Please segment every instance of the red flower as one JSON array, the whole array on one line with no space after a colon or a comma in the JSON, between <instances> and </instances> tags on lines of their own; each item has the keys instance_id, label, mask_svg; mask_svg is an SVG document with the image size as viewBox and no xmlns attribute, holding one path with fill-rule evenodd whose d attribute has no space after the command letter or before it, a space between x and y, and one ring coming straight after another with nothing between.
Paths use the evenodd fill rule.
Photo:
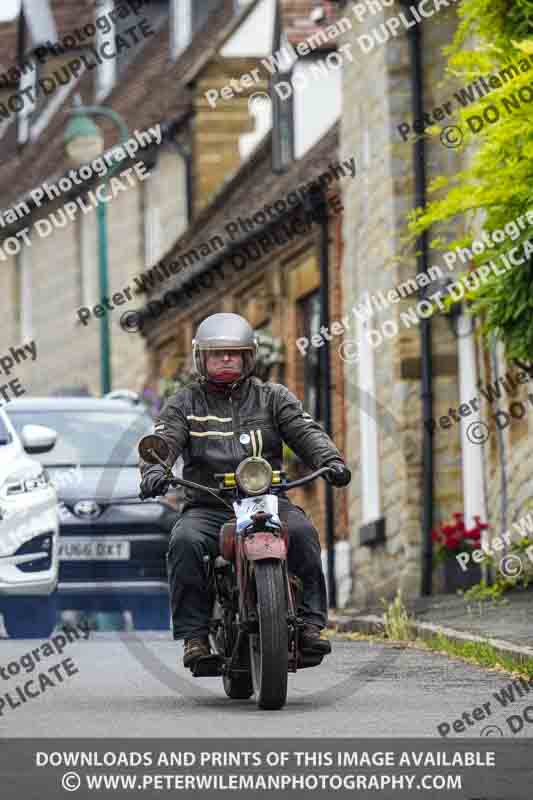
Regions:
<instances>
[{"instance_id":1,"label":"red flower","mask_svg":"<svg viewBox=\"0 0 533 800\"><path fill-rule=\"evenodd\" d=\"M463 512L456 512L452 514L454 519L452 523L444 524L441 523L440 528L435 528L432 532L432 541L438 544L441 550L446 550L453 553L478 547L481 536L481 531L489 527L489 526L481 522L479 516L474 517L476 523L472 528L467 529L464 522L464 516Z\"/></svg>"},{"instance_id":2,"label":"red flower","mask_svg":"<svg viewBox=\"0 0 533 800\"><path fill-rule=\"evenodd\" d=\"M443 525L442 527L442 531L444 535L449 535L455 532L456 530L456 526L450 525Z\"/></svg>"}]
</instances>

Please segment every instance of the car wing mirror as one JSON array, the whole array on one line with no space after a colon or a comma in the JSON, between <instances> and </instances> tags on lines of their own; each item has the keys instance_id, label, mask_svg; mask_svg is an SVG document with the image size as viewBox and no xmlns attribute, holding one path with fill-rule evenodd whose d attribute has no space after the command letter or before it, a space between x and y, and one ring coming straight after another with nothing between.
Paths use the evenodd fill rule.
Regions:
<instances>
[{"instance_id":1,"label":"car wing mirror","mask_svg":"<svg viewBox=\"0 0 533 800\"><path fill-rule=\"evenodd\" d=\"M45 453L51 450L55 445L58 435L56 431L48 427L39 425L28 424L23 427L20 436L24 449L29 454L38 454Z\"/></svg>"}]
</instances>

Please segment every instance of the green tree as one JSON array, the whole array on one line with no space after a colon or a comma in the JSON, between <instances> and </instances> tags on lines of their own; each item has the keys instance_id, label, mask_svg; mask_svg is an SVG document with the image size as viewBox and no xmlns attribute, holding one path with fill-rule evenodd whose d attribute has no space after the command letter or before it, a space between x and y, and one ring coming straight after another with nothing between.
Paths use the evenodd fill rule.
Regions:
<instances>
[{"instance_id":1,"label":"green tree","mask_svg":"<svg viewBox=\"0 0 533 800\"><path fill-rule=\"evenodd\" d=\"M467 247L480 234L475 232L474 223L481 223L484 230L489 234L521 216L533 206L533 4L533 0L463 0L458 9L460 20L453 42L445 50L448 60L447 74L465 86L482 76L500 75L505 68L499 87L492 81L490 94L457 111L457 124L465 137L462 147L473 146L474 153L465 169L451 176L436 178L428 188L430 200L425 210L417 209L409 218L410 239L433 225L452 220L463 220L468 234L447 245L440 239L433 240L432 246L441 249ZM482 317L484 334L492 333L504 343L507 357L520 363L533 361L533 259L501 275L493 275L476 290L467 292L471 312ZM533 229L529 224L514 242L506 236L502 243L473 258L474 268L529 240ZM465 120L475 115L483 119L483 113L492 104L500 113L499 120L491 124L486 121L480 132L474 133ZM428 132L437 136L442 130L436 126Z\"/></svg>"}]
</instances>

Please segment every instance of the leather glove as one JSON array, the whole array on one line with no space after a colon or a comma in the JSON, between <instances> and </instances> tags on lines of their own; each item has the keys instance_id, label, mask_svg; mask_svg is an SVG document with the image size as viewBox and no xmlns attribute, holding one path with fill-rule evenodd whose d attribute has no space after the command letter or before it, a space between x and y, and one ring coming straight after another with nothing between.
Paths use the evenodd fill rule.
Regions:
<instances>
[{"instance_id":1,"label":"leather glove","mask_svg":"<svg viewBox=\"0 0 533 800\"><path fill-rule=\"evenodd\" d=\"M325 479L333 486L338 487L343 487L349 484L351 480L351 472L344 462L340 461L334 461L324 466L329 466L330 472L324 474Z\"/></svg>"},{"instance_id":2,"label":"leather glove","mask_svg":"<svg viewBox=\"0 0 533 800\"><path fill-rule=\"evenodd\" d=\"M140 496L142 499L166 494L170 484L169 479L162 465L156 464L148 468L144 474L140 486Z\"/></svg>"}]
</instances>

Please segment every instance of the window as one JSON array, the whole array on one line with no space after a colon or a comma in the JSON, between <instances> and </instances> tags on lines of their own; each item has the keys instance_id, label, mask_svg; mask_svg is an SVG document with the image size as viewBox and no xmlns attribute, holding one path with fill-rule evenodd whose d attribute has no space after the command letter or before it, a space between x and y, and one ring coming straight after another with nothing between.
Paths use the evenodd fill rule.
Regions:
<instances>
[{"instance_id":1,"label":"window","mask_svg":"<svg viewBox=\"0 0 533 800\"><path fill-rule=\"evenodd\" d=\"M58 40L57 30L54 19L51 0L24 0L23 4L24 8L24 24L28 26L32 42L36 46L48 40L54 42ZM4 2L1 6L5 6Z\"/></svg>"},{"instance_id":2,"label":"window","mask_svg":"<svg viewBox=\"0 0 533 800\"><path fill-rule=\"evenodd\" d=\"M321 420L323 413L323 399L322 395L323 379L323 361L321 348L309 346L304 361L304 406L307 412L316 420ZM303 325L303 334L310 342L312 336L319 333L320 327L320 294L316 290L298 303Z\"/></svg>"},{"instance_id":3,"label":"window","mask_svg":"<svg viewBox=\"0 0 533 800\"><path fill-rule=\"evenodd\" d=\"M170 24L171 36L170 43L171 59L176 60L180 53L187 47L191 40L192 36L192 0L172 0L171 5L171 19Z\"/></svg>"},{"instance_id":4,"label":"window","mask_svg":"<svg viewBox=\"0 0 533 800\"><path fill-rule=\"evenodd\" d=\"M274 172L280 173L286 170L294 159L294 116L293 93L286 90L289 83L290 73L278 73L272 77L271 94L273 113L272 163Z\"/></svg>"},{"instance_id":5,"label":"window","mask_svg":"<svg viewBox=\"0 0 533 800\"><path fill-rule=\"evenodd\" d=\"M90 218L84 215L80 215L77 221L78 247L78 302L80 306L89 306L94 305L97 301L98 296L97 283L97 271L96 251L97 243L91 233L91 225L94 226L94 221Z\"/></svg>"},{"instance_id":6,"label":"window","mask_svg":"<svg viewBox=\"0 0 533 800\"><path fill-rule=\"evenodd\" d=\"M30 249L24 245L17 256L16 265L15 298L16 320L20 342L22 343L33 338L32 325L32 303Z\"/></svg>"},{"instance_id":7,"label":"window","mask_svg":"<svg viewBox=\"0 0 533 800\"><path fill-rule=\"evenodd\" d=\"M284 87L286 96L290 91L294 110L294 140L295 158L301 158L322 137L341 116L342 108L342 70L327 67L326 54L322 52L318 55L311 55L299 59L293 66L290 84ZM321 113L315 113L318 107Z\"/></svg>"},{"instance_id":8,"label":"window","mask_svg":"<svg viewBox=\"0 0 533 800\"><path fill-rule=\"evenodd\" d=\"M143 185L144 220L145 266L150 267L158 261L162 254L162 244L161 211L158 200L158 187L156 182L159 169L157 162L152 168L150 176Z\"/></svg>"},{"instance_id":9,"label":"window","mask_svg":"<svg viewBox=\"0 0 533 800\"><path fill-rule=\"evenodd\" d=\"M29 61L30 66L24 69L20 78L19 92L28 92L23 95L25 103L18 114L18 141L19 145L25 144L29 138L31 116L35 110L37 104L36 101L38 70L36 63Z\"/></svg>"},{"instance_id":10,"label":"window","mask_svg":"<svg viewBox=\"0 0 533 800\"><path fill-rule=\"evenodd\" d=\"M273 337L270 322L267 322L254 330L258 341L258 349L257 364L255 373L262 381L272 380L278 382L283 382L281 379L281 368L283 361L281 340Z\"/></svg>"},{"instance_id":11,"label":"window","mask_svg":"<svg viewBox=\"0 0 533 800\"><path fill-rule=\"evenodd\" d=\"M203 0L203 2L196 2L193 4L192 25L192 35L194 36L196 32L202 28L210 15L216 11L223 4L223 0Z\"/></svg>"},{"instance_id":12,"label":"window","mask_svg":"<svg viewBox=\"0 0 533 800\"><path fill-rule=\"evenodd\" d=\"M111 90L115 84L117 65L115 58L102 59L102 64L99 64L96 76L96 102L102 100ZM111 19L110 14L114 8L114 0L102 0L101 4L97 7L95 11L98 17L105 17L109 22L109 27L106 32L97 26L96 33L96 48L99 53L105 42L110 42L110 48L114 50L115 26Z\"/></svg>"},{"instance_id":13,"label":"window","mask_svg":"<svg viewBox=\"0 0 533 800\"><path fill-rule=\"evenodd\" d=\"M157 32L168 23L170 0L150 0L143 5L134 21L138 22L144 19L149 29ZM122 48L113 59L116 65L116 78L122 75L129 66L136 60L147 45L151 42L153 37L137 37L139 41L129 48ZM114 32L115 36L121 36L127 40L130 38L127 32L133 24L131 15L125 16L119 15L116 20ZM115 0L115 6L119 7L124 5L124 0Z\"/></svg>"},{"instance_id":14,"label":"window","mask_svg":"<svg viewBox=\"0 0 533 800\"><path fill-rule=\"evenodd\" d=\"M20 14L21 6L21 0L9 0L3 3L0 10L0 23L10 22L16 18Z\"/></svg>"},{"instance_id":15,"label":"window","mask_svg":"<svg viewBox=\"0 0 533 800\"><path fill-rule=\"evenodd\" d=\"M374 350L368 339L367 332L369 323L368 319L364 321L357 319L357 338L359 353L358 373L359 381L359 413L360 435L360 452L364 454L360 461L361 487L361 521L363 525L381 518L380 472L379 467L380 463L379 450L378 411L376 401Z\"/></svg>"},{"instance_id":16,"label":"window","mask_svg":"<svg viewBox=\"0 0 533 800\"><path fill-rule=\"evenodd\" d=\"M171 0L170 18L170 51L171 57L174 61L190 43L196 32L204 25L210 14L217 10L222 4L222 0L205 0L201 2L190 0Z\"/></svg>"},{"instance_id":17,"label":"window","mask_svg":"<svg viewBox=\"0 0 533 800\"><path fill-rule=\"evenodd\" d=\"M57 442L51 452L39 455L39 460L46 466L56 466L78 464L82 466L100 466L120 468L138 466L138 459L137 445L140 437L150 432L153 427L153 420L148 414L135 412L85 411L74 411L66 409L43 411L35 410L29 411L10 411L9 416L12 423L19 435L26 424L37 424L50 427L58 432Z\"/></svg>"}]
</instances>

